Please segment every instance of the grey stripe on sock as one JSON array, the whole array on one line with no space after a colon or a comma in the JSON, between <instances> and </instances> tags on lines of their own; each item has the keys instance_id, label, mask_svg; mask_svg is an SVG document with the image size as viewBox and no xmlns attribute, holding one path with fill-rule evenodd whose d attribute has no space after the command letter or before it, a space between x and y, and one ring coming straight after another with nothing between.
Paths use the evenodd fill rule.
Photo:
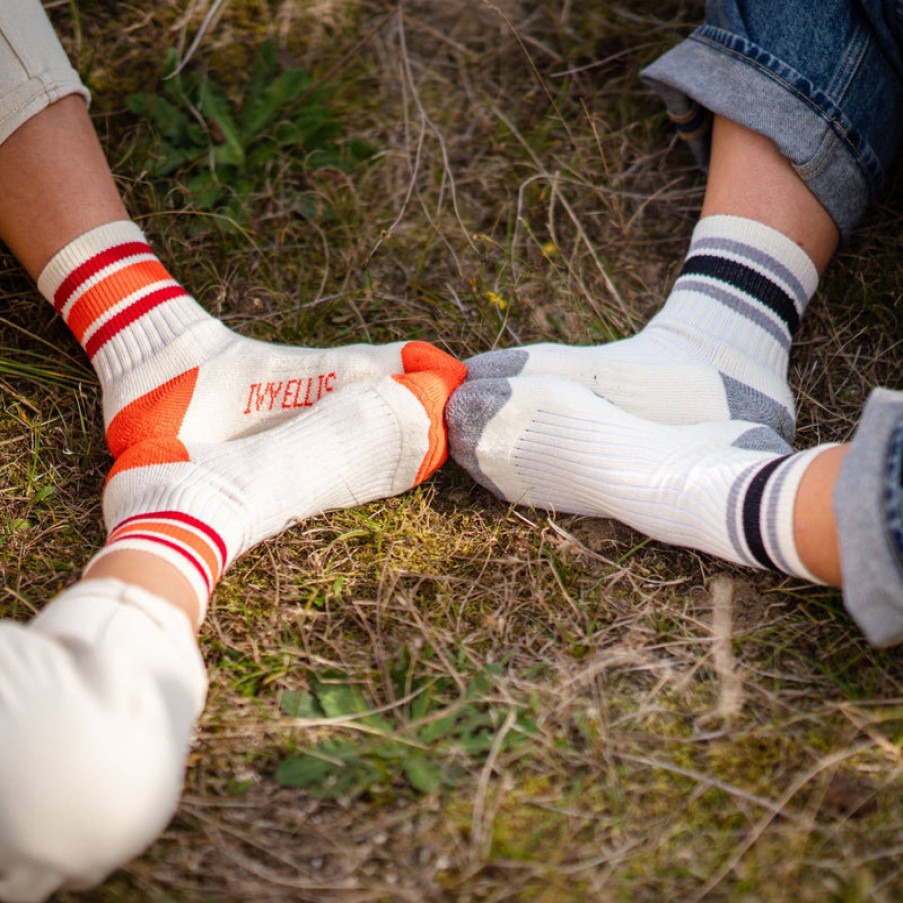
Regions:
<instances>
[{"instance_id":1,"label":"grey stripe on sock","mask_svg":"<svg viewBox=\"0 0 903 903\"><path fill-rule=\"evenodd\" d=\"M789 353L791 341L786 325L775 316L771 317L764 313L762 308L749 303L740 296L714 284L693 278L681 277L675 284L672 296L679 291L690 291L704 294L750 320L774 338L784 350Z\"/></svg>"},{"instance_id":2,"label":"grey stripe on sock","mask_svg":"<svg viewBox=\"0 0 903 903\"><path fill-rule=\"evenodd\" d=\"M733 447L746 450L772 452L778 455L788 455L792 451L789 445L777 434L771 429L765 426L754 426L740 436L732 443ZM744 418L731 418L735 420Z\"/></svg>"},{"instance_id":3,"label":"grey stripe on sock","mask_svg":"<svg viewBox=\"0 0 903 903\"><path fill-rule=\"evenodd\" d=\"M746 544L740 533L742 522L741 510L742 501L746 493L746 489L750 479L760 468L760 464L754 464L742 472L732 485L729 491L727 509L727 530L729 539L739 558L749 565L755 567L759 566L756 561L747 550Z\"/></svg>"},{"instance_id":4,"label":"grey stripe on sock","mask_svg":"<svg viewBox=\"0 0 903 903\"><path fill-rule=\"evenodd\" d=\"M777 519L773 516L766 516L766 528L767 532L766 539L771 557L782 571L786 573L793 573L793 569L789 565L779 541ZM768 484L768 497L765 501L766 510L770 512L776 512L777 502L791 468L787 466L780 466ZM783 454L789 454L789 449Z\"/></svg>"}]
</instances>

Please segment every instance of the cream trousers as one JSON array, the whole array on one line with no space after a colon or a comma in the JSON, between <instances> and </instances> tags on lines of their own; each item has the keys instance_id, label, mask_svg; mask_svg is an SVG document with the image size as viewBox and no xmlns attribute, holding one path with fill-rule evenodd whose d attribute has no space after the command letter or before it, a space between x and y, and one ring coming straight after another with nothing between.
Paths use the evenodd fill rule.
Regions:
<instances>
[{"instance_id":1,"label":"cream trousers","mask_svg":"<svg viewBox=\"0 0 903 903\"><path fill-rule=\"evenodd\" d=\"M206 698L206 675L189 620L180 610L147 592L113 579L82 582L62 593L28 625L0 621L0 900L12 903L40 901L61 887L82 888L101 882L115 868L142 852L165 828L178 805L193 726Z\"/></svg>"},{"instance_id":2,"label":"cream trousers","mask_svg":"<svg viewBox=\"0 0 903 903\"><path fill-rule=\"evenodd\" d=\"M0 143L6 140L12 133L29 119L51 104L70 94L77 93L89 100L89 95L63 50L38 0L1 0L0 5Z\"/></svg>"}]
</instances>

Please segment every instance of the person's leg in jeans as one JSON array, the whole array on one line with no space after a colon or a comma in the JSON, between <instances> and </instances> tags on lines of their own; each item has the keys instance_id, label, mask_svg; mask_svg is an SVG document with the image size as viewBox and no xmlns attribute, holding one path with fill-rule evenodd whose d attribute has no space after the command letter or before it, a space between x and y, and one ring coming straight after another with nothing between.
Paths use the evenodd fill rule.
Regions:
<instances>
[{"instance_id":1,"label":"person's leg in jeans","mask_svg":"<svg viewBox=\"0 0 903 903\"><path fill-rule=\"evenodd\" d=\"M903 123L903 85L897 36L888 34L879 7L869 19L865 12L881 4L832 0L823 4L717 1L707 4L707 24L647 69L644 76L668 104L668 111L703 163L712 162L705 204L680 275L662 309L639 335L605 346L579 347L545 344L487 353L468 361L471 379L550 373L578 381L632 413L665 423L691 423L731 418L764 423L792 442L795 424L794 403L786 380L790 343L839 237L845 238L881 189L886 171L898 149Z\"/></svg>"},{"instance_id":2,"label":"person's leg in jeans","mask_svg":"<svg viewBox=\"0 0 903 903\"><path fill-rule=\"evenodd\" d=\"M785 379L790 342L820 273L881 186L883 174L899 144L901 94L898 59L887 56L888 39L851 3L776 16L773 3L709 3L707 26L647 70L679 123L691 125L690 138L697 139L715 110L704 210L682 272L664 308L638 336L610 346L587 348L545 345L488 353L469 361L469 381L452 398L448 413L452 454L478 481L506 499L559 511L615 517L661 540L707 551L730 560L844 586L846 605L872 641L883 645L903 638L903 570L901 564L899 493L893 490L892 436L903 415L903 399L888 392L875 396L866 417L855 441L846 466L847 446L825 446L792 455L793 405ZM767 41L799 48L794 22L816 49L811 59L788 61L759 43L759 32L773 30ZM876 113L869 97L877 84L886 87L886 104ZM858 464L863 460L880 462L866 474ZM860 538L869 534L873 555Z\"/></svg>"}]
</instances>

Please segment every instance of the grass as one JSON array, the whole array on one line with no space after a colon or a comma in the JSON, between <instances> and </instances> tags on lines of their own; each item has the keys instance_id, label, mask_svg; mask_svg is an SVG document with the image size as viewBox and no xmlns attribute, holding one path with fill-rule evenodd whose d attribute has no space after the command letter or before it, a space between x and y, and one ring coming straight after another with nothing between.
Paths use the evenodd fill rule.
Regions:
<instances>
[{"instance_id":1,"label":"grass","mask_svg":"<svg viewBox=\"0 0 903 903\"><path fill-rule=\"evenodd\" d=\"M219 587L201 639L212 682L176 817L157 843L92 893L61 895L67 901L660 901L893 901L903 895L900 655L871 650L843 612L839 594L659 545L613 523L509 509L450 467L403 497L313 519L244 556ZM332 141L372 151L336 167L295 159L282 148L246 158L237 199L204 166L193 131L190 168L159 170L160 135L130 97L161 93L168 47L184 58L209 4L104 5L75 0L50 12L94 98L93 114L128 203L162 256L207 308L247 336L316 345L423 337L458 355L535 340L604 341L632 332L654 312L677 272L702 196L702 179L639 80L638 71L700 21L701 2L381 2L232 0L212 23L183 71L192 92L208 84L210 147L228 145L223 108L242 113L252 71L275 46L281 70L303 70L291 100L314 86ZM0 258L5 309L0 324L3 616L23 620L74 578L102 537L99 498L106 467L96 382L75 343L9 256ZM848 438L871 384L899 385L901 351L898 187L833 264L803 326L790 371L800 402L799 444Z\"/></svg>"}]
</instances>

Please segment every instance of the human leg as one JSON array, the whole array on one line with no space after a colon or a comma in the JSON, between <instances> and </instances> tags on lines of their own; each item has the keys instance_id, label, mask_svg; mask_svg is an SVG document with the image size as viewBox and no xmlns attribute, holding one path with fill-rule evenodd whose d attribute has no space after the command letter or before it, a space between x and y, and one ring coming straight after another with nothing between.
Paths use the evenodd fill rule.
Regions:
<instances>
[{"instance_id":1,"label":"human leg","mask_svg":"<svg viewBox=\"0 0 903 903\"><path fill-rule=\"evenodd\" d=\"M770 140L718 116L714 129L712 159L701 219L696 228L682 271L662 309L638 335L606 345L585 347L545 344L483 354L467 361L471 379L552 373L579 382L626 410L658 422L680 424L735 419L762 423L792 442L795 429L795 408L787 380L790 347L803 313L839 240L834 222Z\"/></svg>"},{"instance_id":2,"label":"human leg","mask_svg":"<svg viewBox=\"0 0 903 903\"><path fill-rule=\"evenodd\" d=\"M761 422L792 442L795 429L795 405L786 379L791 343L803 313L817 285L817 271L806 254L790 239L768 226L746 218L713 214L699 221L682 270L664 306L638 335L600 346L571 346L547 343L481 354L467 361L470 379L552 374L576 381L630 412L662 423L681 424L733 419Z\"/></svg>"},{"instance_id":3,"label":"human leg","mask_svg":"<svg viewBox=\"0 0 903 903\"><path fill-rule=\"evenodd\" d=\"M730 418L760 421L792 440L793 405L786 379L787 353L794 329L832 253L878 193L901 140L903 86L897 36L890 34L875 4L831 0L827 4L786 6L766 0L746 4L718 0L707 5L707 24L649 68L645 76L665 100L673 119L710 170L701 220L682 273L663 308L638 336L602 347L576 348L546 344L483 354L468 362L471 378L554 373L579 382L633 413L665 423L688 423ZM701 251L708 260L704 275L695 261ZM777 314L772 300L782 297L785 316ZM803 292L788 290L787 271ZM776 339L770 345L760 333L763 327Z\"/></svg>"},{"instance_id":4,"label":"human leg","mask_svg":"<svg viewBox=\"0 0 903 903\"><path fill-rule=\"evenodd\" d=\"M476 480L507 501L560 512L614 518L664 542L696 549L748 566L780 570L813 582L831 575L820 560L801 557L814 543L798 544L795 505L801 482L814 462L835 446L822 446L796 455L773 431L756 423L729 421L673 426L651 422L626 412L582 386L556 377L519 377L508 380L480 380L466 383L451 399L447 413L452 454Z\"/></svg>"},{"instance_id":5,"label":"human leg","mask_svg":"<svg viewBox=\"0 0 903 903\"><path fill-rule=\"evenodd\" d=\"M447 414L452 454L481 484L508 501L561 512L616 518L656 539L704 551L740 564L780 571L811 581L841 587L846 608L873 645L886 646L903 641L903 393L877 389L871 394L852 442L823 445L794 454L775 434L760 425L738 421L676 426L652 423L625 412L578 385L554 378L521 377L467 382L450 400Z\"/></svg>"},{"instance_id":6,"label":"human leg","mask_svg":"<svg viewBox=\"0 0 903 903\"><path fill-rule=\"evenodd\" d=\"M444 363L431 359L429 369L356 385L323 401L320 405L262 433L223 443L187 443L154 437L131 446L115 462L104 493L104 516L108 531L107 544L87 569L90 577L110 554L151 552L175 565L192 587L202 617L210 591L231 561L256 543L285 529L294 521L324 510L348 507L400 493L425 480L446 460L447 450L443 413L448 396L464 380L464 366L445 355Z\"/></svg>"},{"instance_id":7,"label":"human leg","mask_svg":"<svg viewBox=\"0 0 903 903\"><path fill-rule=\"evenodd\" d=\"M0 900L39 901L61 886L90 886L149 845L169 821L178 801L193 723L203 704L206 681L194 635L221 572L247 548L312 514L396 494L425 479L445 459L443 411L448 394L463 380L463 366L453 361L449 368L395 376L352 387L269 431L226 443L186 446L186 455L173 459L168 443L152 439L132 447L116 461L103 496L108 542L89 564L83 580L51 602L29 626L0 623L0 800Z\"/></svg>"},{"instance_id":8,"label":"human leg","mask_svg":"<svg viewBox=\"0 0 903 903\"><path fill-rule=\"evenodd\" d=\"M710 160L701 217L724 215L744 218L764 225L786 237L800 248L821 276L838 246L840 237L837 225L821 202L795 170L789 160L780 153L772 140L722 116L716 115L713 120Z\"/></svg>"},{"instance_id":9,"label":"human leg","mask_svg":"<svg viewBox=\"0 0 903 903\"><path fill-rule=\"evenodd\" d=\"M117 579L85 580L61 593L29 626L0 621L0 735L0 775L0 899L13 903L34 903L65 886L86 887L100 882L116 867L139 854L164 829L178 804L193 725L206 696L206 675L189 620L166 599Z\"/></svg>"},{"instance_id":10,"label":"human leg","mask_svg":"<svg viewBox=\"0 0 903 903\"><path fill-rule=\"evenodd\" d=\"M25 0L15 8L0 11L0 108L0 139L0 237L18 257L85 349L100 378L109 443L114 454L150 435L165 434L187 441L219 441L254 432L308 408L347 384L420 369L421 356L432 352L424 343L361 344L330 350L276 346L238 336L210 315L174 280L154 254L138 226L130 222L86 109L86 96L37 0ZM52 91L47 86L53 73L65 72Z\"/></svg>"},{"instance_id":11,"label":"human leg","mask_svg":"<svg viewBox=\"0 0 903 903\"><path fill-rule=\"evenodd\" d=\"M626 413L578 385L553 378L520 377L512 379L468 382L451 399L447 413L452 454L476 480L507 501L563 512L615 518L661 541L698 549L740 564L771 569L842 588L846 608L873 645L885 646L903 642L903 393L877 389L871 394L852 442L827 444L794 454L774 433L759 425L734 421L680 426L659 425Z\"/></svg>"}]
</instances>

